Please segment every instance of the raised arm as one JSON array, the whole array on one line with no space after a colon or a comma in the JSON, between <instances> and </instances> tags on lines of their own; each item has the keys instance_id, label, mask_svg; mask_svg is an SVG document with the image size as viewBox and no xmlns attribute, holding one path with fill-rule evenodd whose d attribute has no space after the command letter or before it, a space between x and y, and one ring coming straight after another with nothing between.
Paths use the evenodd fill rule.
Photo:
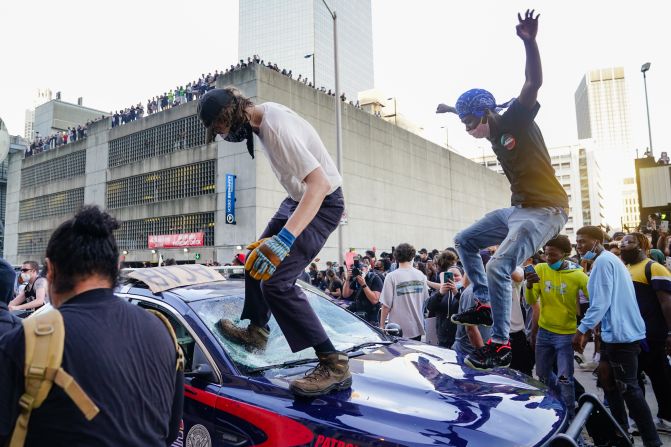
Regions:
<instances>
[{"instance_id":1,"label":"raised arm","mask_svg":"<svg viewBox=\"0 0 671 447\"><path fill-rule=\"evenodd\" d=\"M527 10L523 18L518 12L518 18L519 22L516 27L517 35L521 38L524 43L526 56L525 75L525 82L518 97L518 101L528 109L532 109L536 104L538 91L542 84L543 79L540 55L536 39L538 28L538 22L539 14L534 17L534 10Z\"/></svg>"}]
</instances>

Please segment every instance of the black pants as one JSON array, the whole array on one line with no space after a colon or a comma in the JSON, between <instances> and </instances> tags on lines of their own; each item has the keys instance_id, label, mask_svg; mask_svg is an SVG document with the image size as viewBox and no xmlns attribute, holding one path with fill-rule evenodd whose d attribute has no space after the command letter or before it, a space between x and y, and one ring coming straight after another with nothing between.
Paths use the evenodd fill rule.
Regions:
<instances>
[{"instance_id":1,"label":"black pants","mask_svg":"<svg viewBox=\"0 0 671 447\"><path fill-rule=\"evenodd\" d=\"M602 342L601 357L599 368L599 378L609 404L613 416L622 427L628 428L628 422L625 401L631 418L635 421L645 446L658 446L662 445L642 390L638 383L638 357L640 350L639 341L631 343L610 343Z\"/></svg>"},{"instance_id":2,"label":"black pants","mask_svg":"<svg viewBox=\"0 0 671 447\"><path fill-rule=\"evenodd\" d=\"M671 421L671 368L668 363L665 350L665 341L648 341L649 351L642 350L638 356L639 372L643 372L649 377L651 384L658 406L658 417L666 420Z\"/></svg>"},{"instance_id":3,"label":"black pants","mask_svg":"<svg viewBox=\"0 0 671 447\"><path fill-rule=\"evenodd\" d=\"M510 368L514 369L530 376L532 375L532 371L535 363L535 356L528 341L524 330L519 331L508 334L511 346L512 357L511 361Z\"/></svg>"},{"instance_id":4,"label":"black pants","mask_svg":"<svg viewBox=\"0 0 671 447\"><path fill-rule=\"evenodd\" d=\"M296 285L296 281L319 252L332 232L337 228L344 210L344 200L342 192L339 188L325 198L315 218L296 239L287 257L280 263L272 277L265 281L258 281L245 274L245 301L241 319L248 319L257 326L264 327L273 314L293 353L326 341L328 337L302 290ZM260 239L278 234L298 205L297 201L287 198L282 203L276 214L270 220Z\"/></svg>"}]
</instances>

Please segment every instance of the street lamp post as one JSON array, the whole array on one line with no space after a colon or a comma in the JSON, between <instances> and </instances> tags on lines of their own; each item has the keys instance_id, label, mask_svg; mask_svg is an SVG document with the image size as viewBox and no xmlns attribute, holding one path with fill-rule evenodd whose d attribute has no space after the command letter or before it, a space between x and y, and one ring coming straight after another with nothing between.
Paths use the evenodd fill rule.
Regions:
<instances>
[{"instance_id":1,"label":"street lamp post","mask_svg":"<svg viewBox=\"0 0 671 447\"><path fill-rule=\"evenodd\" d=\"M445 129L445 130L446 141L445 139L446 148L450 149L449 148L449 136L448 127L447 125L445 126L441 126L441 129Z\"/></svg>"},{"instance_id":2,"label":"street lamp post","mask_svg":"<svg viewBox=\"0 0 671 447\"><path fill-rule=\"evenodd\" d=\"M315 76L315 54L313 51L313 53L305 55L304 58L312 58L312 72L313 76L312 80L314 88L317 88Z\"/></svg>"},{"instance_id":3,"label":"street lamp post","mask_svg":"<svg viewBox=\"0 0 671 447\"><path fill-rule=\"evenodd\" d=\"M644 85L646 105L647 117L648 130L649 136L649 148L650 156L653 156L653 149L651 135L650 117L648 100L647 85L646 72L650 69L651 63L647 62L647 63L643 64L641 68L641 72L643 73Z\"/></svg>"},{"instance_id":4,"label":"street lamp post","mask_svg":"<svg viewBox=\"0 0 671 447\"><path fill-rule=\"evenodd\" d=\"M333 20L334 61L335 81L335 97L336 129L336 156L337 168L344 182L343 164L342 143L341 105L341 96L339 80L338 49L337 26L337 17L336 12L331 10L325 0L322 0ZM343 241L343 229L341 223L338 226L338 257L340 266L344 264ZM344 188L344 183L342 187Z\"/></svg>"},{"instance_id":5,"label":"street lamp post","mask_svg":"<svg viewBox=\"0 0 671 447\"><path fill-rule=\"evenodd\" d=\"M394 124L397 125L397 106L396 97L394 97L392 98L387 98L387 100L391 100L393 99L394 103L394 115L393 113L394 120ZM391 116L393 115L387 115L387 117Z\"/></svg>"}]
</instances>

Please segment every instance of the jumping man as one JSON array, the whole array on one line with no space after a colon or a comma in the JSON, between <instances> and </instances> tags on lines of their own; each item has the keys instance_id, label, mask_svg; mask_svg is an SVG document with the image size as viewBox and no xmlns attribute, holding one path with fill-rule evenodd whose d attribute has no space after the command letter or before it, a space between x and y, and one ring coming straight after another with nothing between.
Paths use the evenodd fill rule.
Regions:
<instances>
[{"instance_id":1,"label":"jumping man","mask_svg":"<svg viewBox=\"0 0 671 447\"><path fill-rule=\"evenodd\" d=\"M220 328L225 336L252 349L264 349L268 341L269 331L268 322L272 312L293 353L313 346L320 363L304 377L292 382L290 388L296 395L315 396L350 387L351 381L347 353L337 352L303 293L296 283L297 279L322 248L330 234L337 228L344 209L344 201L341 189L342 179L318 134L310 124L287 107L274 103L255 104L234 88L213 89L200 99L197 113L207 129L207 143L213 141L217 134L227 141L238 142L246 140L248 150L253 159L253 135L256 134L265 147L272 170L289 195L281 204L258 240L246 248L250 250L245 263L245 302L241 318L251 320L247 328L241 328L225 318L220 321Z\"/></svg>"},{"instance_id":2,"label":"jumping man","mask_svg":"<svg viewBox=\"0 0 671 447\"><path fill-rule=\"evenodd\" d=\"M558 233L567 221L568 200L565 192L557 180L540 130L534 121L540 106L537 101L537 94L542 82L541 60L536 40L539 16L528 10L523 18L518 14L517 34L524 43L526 53L525 82L519 95L506 105L508 109L500 115L493 95L489 91L478 89L469 90L460 96L454 108L440 103L436 113L452 112L457 114L472 137L488 139L511 185L512 196L511 207L493 211L455 236L455 244L465 269L473 284L475 296L479 302L472 308L462 313L453 315L452 321L459 324L492 326L492 337L486 345L465 358L465 363L479 370L509 365L511 360L509 337L511 302L511 273L537 250ZM499 244L499 248L488 264L486 273L479 253L480 249Z\"/></svg>"}]
</instances>

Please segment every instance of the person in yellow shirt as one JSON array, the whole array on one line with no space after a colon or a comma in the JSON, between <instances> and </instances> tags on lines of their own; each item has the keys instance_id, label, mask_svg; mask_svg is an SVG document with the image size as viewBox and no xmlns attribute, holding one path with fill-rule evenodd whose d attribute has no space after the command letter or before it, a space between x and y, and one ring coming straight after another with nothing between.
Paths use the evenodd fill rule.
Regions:
<instances>
[{"instance_id":1,"label":"person in yellow shirt","mask_svg":"<svg viewBox=\"0 0 671 447\"><path fill-rule=\"evenodd\" d=\"M572 341L577 325L577 316L579 312L579 290L588 296L587 288L588 278L580 266L566 259L570 255L572 247L568 236L560 235L546 243L544 249L548 262L535 265L535 273L527 273L527 288L526 301L534 308L531 342L535 347L536 371L541 381L561 395L568 409L571 419L575 413L575 404L574 363ZM552 371L556 362L557 372Z\"/></svg>"}]
</instances>

